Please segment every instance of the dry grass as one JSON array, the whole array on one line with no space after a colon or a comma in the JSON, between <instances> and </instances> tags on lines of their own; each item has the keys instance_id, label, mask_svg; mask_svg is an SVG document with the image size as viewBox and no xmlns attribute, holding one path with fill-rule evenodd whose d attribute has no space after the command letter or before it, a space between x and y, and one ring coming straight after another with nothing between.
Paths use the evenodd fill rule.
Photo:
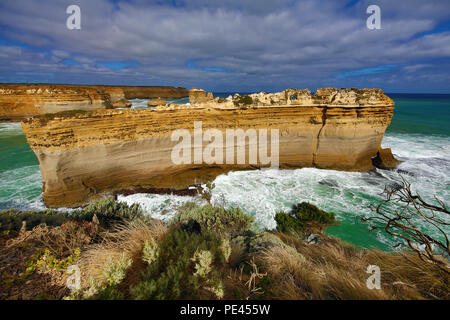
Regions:
<instances>
[{"instance_id":1,"label":"dry grass","mask_svg":"<svg viewBox=\"0 0 450 320\"><path fill-rule=\"evenodd\" d=\"M82 273L82 287L89 286L89 282L91 278L96 279L100 285L106 280L102 278L102 271L105 265L111 257L114 260L119 260L123 253L128 259L132 259L133 263L130 269L129 276L123 285L128 287L128 284L134 282L133 276L137 276L140 270L144 270L145 264L142 260L142 253L146 240L154 239L158 241L164 237L167 233L168 229L161 221L155 220L151 222L145 222L138 220L127 222L127 223L116 225L112 230L104 233L102 242L91 246L87 250L82 253L79 263Z\"/></svg>"},{"instance_id":2,"label":"dry grass","mask_svg":"<svg viewBox=\"0 0 450 320\"><path fill-rule=\"evenodd\" d=\"M280 247L274 247L266 251L259 257L258 262L276 285L270 287L270 295L275 299L449 299L449 288L448 277L434 265L422 261L414 253L386 253L375 250L359 250L352 246L335 239L324 239L317 245L306 245L298 238L282 234L278 234L283 241L297 250L291 250ZM371 275L366 272L368 265L378 265L381 270L381 289L367 289L366 280Z\"/></svg>"},{"instance_id":3,"label":"dry grass","mask_svg":"<svg viewBox=\"0 0 450 320\"><path fill-rule=\"evenodd\" d=\"M11 239L7 242L5 247L8 248L16 247L28 243L33 243L35 246L49 249L52 254L60 258L74 253L76 249L79 249L89 244L93 238L98 234L98 226L91 222L68 221L57 227L49 227L45 224L41 224L29 231L21 230L17 237Z\"/></svg>"},{"instance_id":4,"label":"dry grass","mask_svg":"<svg viewBox=\"0 0 450 320\"><path fill-rule=\"evenodd\" d=\"M55 258L63 259L70 255L74 254L75 250L88 244L96 232L94 226L89 222L83 222L69 221L58 227L49 227L42 223L29 231L22 230L14 237L5 241L0 248L0 299L60 299L69 292L65 284L67 275L63 270L43 268L39 269L34 272L26 272L27 266L33 257L44 249L48 249Z\"/></svg>"},{"instance_id":5,"label":"dry grass","mask_svg":"<svg viewBox=\"0 0 450 320\"><path fill-rule=\"evenodd\" d=\"M449 276L432 263L423 261L413 252L388 253L375 250L360 249L334 238L328 238L322 235L318 244L306 244L301 234L266 233L265 236L251 238L247 245L245 241L231 241L231 253L227 263L218 269L223 286L225 299L338 299L450 299ZM103 286L106 280L102 271L111 257L116 262L124 255L133 261L117 289L127 297L129 287L143 281L138 277L149 265L141 259L146 241L153 239L161 244L168 239L169 228L160 220L145 221L137 220L116 225L109 230L99 231L93 222L68 222L58 227L37 226L31 231L23 231L11 238L0 239L0 299L34 299L39 297L49 299L59 299L68 293L65 283L66 274L51 270L47 273L38 272L30 274L25 273L26 264L40 249L47 248L56 256L64 257L81 247L81 258L77 263L80 267L82 274L82 286L84 290L91 286L90 279L95 279L98 285ZM366 272L368 265L377 265L381 270L381 290L367 288L366 281L370 275ZM178 253L186 250L185 241L178 248ZM199 298L208 299L213 296L209 293ZM160 265L164 270L167 265ZM174 290L169 286L167 290Z\"/></svg>"}]
</instances>

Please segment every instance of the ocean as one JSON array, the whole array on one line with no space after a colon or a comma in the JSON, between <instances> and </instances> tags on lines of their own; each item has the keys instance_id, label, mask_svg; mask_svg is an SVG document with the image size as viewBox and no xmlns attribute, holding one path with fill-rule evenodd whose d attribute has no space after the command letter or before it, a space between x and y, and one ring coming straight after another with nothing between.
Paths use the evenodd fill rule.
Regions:
<instances>
[{"instance_id":1,"label":"ocean","mask_svg":"<svg viewBox=\"0 0 450 320\"><path fill-rule=\"evenodd\" d=\"M370 173L343 172L310 168L291 170L271 170L231 172L216 178L213 193L213 201L228 207L238 206L255 218L255 228L275 228L274 214L280 210L287 210L295 203L307 201L316 205L321 209L335 213L340 225L327 228L327 233L362 247L390 250L398 241L380 231L370 233L368 226L360 222L360 217L366 217L373 214L368 206L380 203L383 198L381 193L386 185L391 185L400 181L401 175L409 181L413 190L429 200L436 196L450 206L450 95L400 94L387 94L396 101L396 108L392 122L385 135L382 146L391 148L395 156L403 161L397 169L391 171L378 169ZM46 209L41 197L41 177L37 159L27 143L19 123L0 123L0 210L11 208L26 210ZM129 203L140 203L146 212L153 217L167 220L172 216L176 207L195 198L165 195L135 194L128 196L119 196L119 200ZM146 107L146 100L132 99L133 107ZM174 103L187 103L187 99L177 99ZM229 93L221 93L214 96L226 97Z\"/></svg>"}]
</instances>

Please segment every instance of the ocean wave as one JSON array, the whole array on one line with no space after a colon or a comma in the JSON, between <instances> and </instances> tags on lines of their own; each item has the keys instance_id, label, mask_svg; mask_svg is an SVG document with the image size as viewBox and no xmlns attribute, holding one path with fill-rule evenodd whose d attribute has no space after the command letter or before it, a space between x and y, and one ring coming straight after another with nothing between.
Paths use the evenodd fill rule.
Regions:
<instances>
[{"instance_id":1,"label":"ocean wave","mask_svg":"<svg viewBox=\"0 0 450 320\"><path fill-rule=\"evenodd\" d=\"M132 104L130 108L149 108L147 102L148 104L148 99L130 99L131 104Z\"/></svg>"},{"instance_id":2,"label":"ocean wave","mask_svg":"<svg viewBox=\"0 0 450 320\"><path fill-rule=\"evenodd\" d=\"M3 137L9 135L19 135L23 134L20 122L9 122L5 123L0 123L0 135Z\"/></svg>"},{"instance_id":3,"label":"ocean wave","mask_svg":"<svg viewBox=\"0 0 450 320\"><path fill-rule=\"evenodd\" d=\"M42 179L38 164L37 165L29 166L6 171L0 172L0 183L2 187L0 191L0 210L14 208L21 210L43 210L47 208L42 200Z\"/></svg>"},{"instance_id":4,"label":"ocean wave","mask_svg":"<svg viewBox=\"0 0 450 320\"><path fill-rule=\"evenodd\" d=\"M200 204L204 203L201 199L197 197L185 196L169 195L161 194L139 194L135 194L126 196L123 195L119 195L117 200L127 203L129 205L136 203L140 204L144 211L148 214L153 218L162 220L167 221L176 213L178 208L187 202L195 202Z\"/></svg>"}]
</instances>

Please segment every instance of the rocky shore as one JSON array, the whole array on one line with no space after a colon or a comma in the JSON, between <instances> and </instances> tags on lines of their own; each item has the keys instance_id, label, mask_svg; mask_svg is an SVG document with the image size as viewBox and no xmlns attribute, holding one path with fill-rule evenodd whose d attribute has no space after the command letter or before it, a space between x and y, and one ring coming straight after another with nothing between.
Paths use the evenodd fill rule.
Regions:
<instances>
[{"instance_id":1,"label":"rocky shore","mask_svg":"<svg viewBox=\"0 0 450 320\"><path fill-rule=\"evenodd\" d=\"M74 110L86 110L84 111L118 108L126 108L132 105L127 99L164 97L165 98L176 98L185 97L189 94L185 88L181 88L157 86L102 86L35 84L0 84L0 121L19 121L32 116Z\"/></svg>"},{"instance_id":2,"label":"rocky shore","mask_svg":"<svg viewBox=\"0 0 450 320\"><path fill-rule=\"evenodd\" d=\"M190 91L190 105L160 105L154 109L104 110L58 115L52 117L38 116L22 121L22 128L31 147L39 160L43 183L43 199L49 207L78 206L106 192L137 188L160 188L181 189L213 179L218 175L233 170L245 170L265 167L259 156L255 165L248 161L243 164L229 163L188 163L176 164L171 161L171 152L178 142L170 137L177 128L193 134L195 121L201 121L203 130L214 129L224 134L227 129L279 130L279 168L314 167L318 168L355 171L367 171L373 169L372 157L380 155L380 148L384 133L392 118L394 102L379 89L320 89L312 96L308 90L289 89L278 93L259 93L246 96L233 95L226 99L216 98L202 90L194 89ZM238 140L235 147L250 150L250 139ZM382 159L389 159L389 150L381 152ZM224 146L223 155L228 150ZM195 152L193 145L191 155Z\"/></svg>"}]
</instances>

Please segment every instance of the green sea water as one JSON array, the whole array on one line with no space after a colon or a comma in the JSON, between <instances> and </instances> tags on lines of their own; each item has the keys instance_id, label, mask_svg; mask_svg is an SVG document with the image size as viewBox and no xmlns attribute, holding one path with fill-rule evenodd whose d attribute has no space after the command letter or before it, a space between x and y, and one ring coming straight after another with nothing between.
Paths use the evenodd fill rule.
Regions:
<instances>
[{"instance_id":1,"label":"green sea water","mask_svg":"<svg viewBox=\"0 0 450 320\"><path fill-rule=\"evenodd\" d=\"M385 186L400 180L400 171L412 184L413 189L430 200L435 194L450 206L450 95L430 95L390 94L396 103L394 118L385 135L383 146L392 148L394 154L403 161L398 170L390 171L382 170L372 173L345 172L308 168L293 170L272 170L231 172L216 178L212 201L222 202L225 198L226 206L239 206L250 215L254 216L256 224L259 228L275 228L275 222L273 218L277 210L288 210L292 204L304 201L310 202L325 210L335 213L341 225L328 228L327 232L342 239L364 247L376 247L388 251L397 241L380 232L369 232L367 225L361 223L359 217L372 215L368 205L379 203L382 199L381 193ZM27 143L19 123L0 123L0 209L15 208L25 210L46 208L41 199L41 177L37 159ZM135 194L128 196L119 196L120 200L130 203L140 203L148 213L156 218L169 219L177 206L192 198L166 195ZM143 101L134 101L138 108Z\"/></svg>"},{"instance_id":2,"label":"green sea water","mask_svg":"<svg viewBox=\"0 0 450 320\"><path fill-rule=\"evenodd\" d=\"M387 133L401 133L422 134L426 136L434 135L448 137L450 136L450 95L432 94L392 94L388 95L395 101L395 115L391 124L387 129Z\"/></svg>"}]
</instances>

